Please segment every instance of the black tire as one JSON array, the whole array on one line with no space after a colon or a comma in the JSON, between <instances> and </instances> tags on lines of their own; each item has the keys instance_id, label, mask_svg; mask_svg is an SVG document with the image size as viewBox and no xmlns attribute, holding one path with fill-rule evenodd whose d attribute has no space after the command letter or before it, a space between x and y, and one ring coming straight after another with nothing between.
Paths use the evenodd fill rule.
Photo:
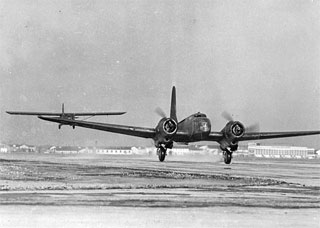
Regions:
<instances>
[{"instance_id":1,"label":"black tire","mask_svg":"<svg viewBox=\"0 0 320 228\"><path fill-rule=\"evenodd\" d=\"M230 164L232 159L232 154L227 152L224 152L223 156L224 154L224 160L225 164Z\"/></svg>"},{"instance_id":2,"label":"black tire","mask_svg":"<svg viewBox=\"0 0 320 228\"><path fill-rule=\"evenodd\" d=\"M166 153L166 149L161 147L158 149L158 157L160 162L163 162L165 159Z\"/></svg>"}]
</instances>

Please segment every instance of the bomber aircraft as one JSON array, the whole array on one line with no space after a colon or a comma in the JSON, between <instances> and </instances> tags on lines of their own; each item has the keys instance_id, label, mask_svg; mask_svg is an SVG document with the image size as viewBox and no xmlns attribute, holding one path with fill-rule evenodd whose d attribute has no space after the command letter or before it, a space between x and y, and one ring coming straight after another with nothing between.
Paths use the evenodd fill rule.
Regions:
<instances>
[{"instance_id":1,"label":"bomber aircraft","mask_svg":"<svg viewBox=\"0 0 320 228\"><path fill-rule=\"evenodd\" d=\"M228 113L224 112L223 115L228 121L224 128L220 131L211 131L211 123L205 114L200 112L193 114L178 122L176 111L176 91L175 86L172 87L170 118L166 116L160 108L156 109L157 113L162 117L155 128L151 128L130 126L77 120L78 116L112 115L121 115L126 112L85 113L64 113L64 106L62 106L62 113L26 112L15 112L7 111L8 114L25 115L36 115L43 120L59 123L59 130L62 125L69 125L75 128L75 126L122 134L146 138L150 138L154 140L155 147L157 148L157 153L160 163L165 160L167 149L173 148L173 142L187 144L192 142L205 141L214 141L220 144L220 147L223 152L224 161L227 165L231 163L233 152L237 151L239 141L256 140L289 137L302 136L320 134L320 131L301 131L279 132L261 132L257 131L257 126L253 125L246 128L241 122L233 120Z\"/></svg>"}]
</instances>

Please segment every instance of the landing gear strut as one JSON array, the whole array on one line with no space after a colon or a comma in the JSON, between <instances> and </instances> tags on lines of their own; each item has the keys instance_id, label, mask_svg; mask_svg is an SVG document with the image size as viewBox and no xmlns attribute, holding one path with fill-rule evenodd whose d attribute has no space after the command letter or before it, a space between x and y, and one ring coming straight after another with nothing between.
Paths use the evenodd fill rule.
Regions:
<instances>
[{"instance_id":1,"label":"landing gear strut","mask_svg":"<svg viewBox=\"0 0 320 228\"><path fill-rule=\"evenodd\" d=\"M167 149L165 147L161 146L157 149L157 151L158 157L160 162L163 162L165 160L166 152Z\"/></svg>"},{"instance_id":2,"label":"landing gear strut","mask_svg":"<svg viewBox=\"0 0 320 228\"><path fill-rule=\"evenodd\" d=\"M232 159L232 152L228 150L224 150L226 151L223 151L223 155L225 164L230 164Z\"/></svg>"}]
</instances>

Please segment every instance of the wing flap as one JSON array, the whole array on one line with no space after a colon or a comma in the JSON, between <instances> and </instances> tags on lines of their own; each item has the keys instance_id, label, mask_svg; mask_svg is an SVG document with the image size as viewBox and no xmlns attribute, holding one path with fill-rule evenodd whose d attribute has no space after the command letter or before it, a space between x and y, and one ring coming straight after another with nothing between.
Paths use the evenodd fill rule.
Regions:
<instances>
[{"instance_id":1,"label":"wing flap","mask_svg":"<svg viewBox=\"0 0 320 228\"><path fill-rule=\"evenodd\" d=\"M81 127L93 129L110 132L128 135L141 137L146 138L154 138L155 136L155 129L151 128L138 127L122 125L110 124L86 121L74 120L64 118L60 118L50 117L39 116L40 119L53 122L59 123L64 125L68 125Z\"/></svg>"}]
</instances>

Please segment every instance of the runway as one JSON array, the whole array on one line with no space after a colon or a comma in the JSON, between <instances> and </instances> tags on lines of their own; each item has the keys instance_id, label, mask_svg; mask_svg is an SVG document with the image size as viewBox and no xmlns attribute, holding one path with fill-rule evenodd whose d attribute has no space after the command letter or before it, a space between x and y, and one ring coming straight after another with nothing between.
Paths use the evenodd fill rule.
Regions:
<instances>
[{"instance_id":1,"label":"runway","mask_svg":"<svg viewBox=\"0 0 320 228\"><path fill-rule=\"evenodd\" d=\"M77 226L82 227L196 227L243 227L252 226L267 227L320 227L320 167L319 160L272 160L235 158L232 165L225 165L220 157L210 156L168 156L162 164L153 156L68 155L34 154L0 154L0 208L1 218L0 227L63 227Z\"/></svg>"}]
</instances>

